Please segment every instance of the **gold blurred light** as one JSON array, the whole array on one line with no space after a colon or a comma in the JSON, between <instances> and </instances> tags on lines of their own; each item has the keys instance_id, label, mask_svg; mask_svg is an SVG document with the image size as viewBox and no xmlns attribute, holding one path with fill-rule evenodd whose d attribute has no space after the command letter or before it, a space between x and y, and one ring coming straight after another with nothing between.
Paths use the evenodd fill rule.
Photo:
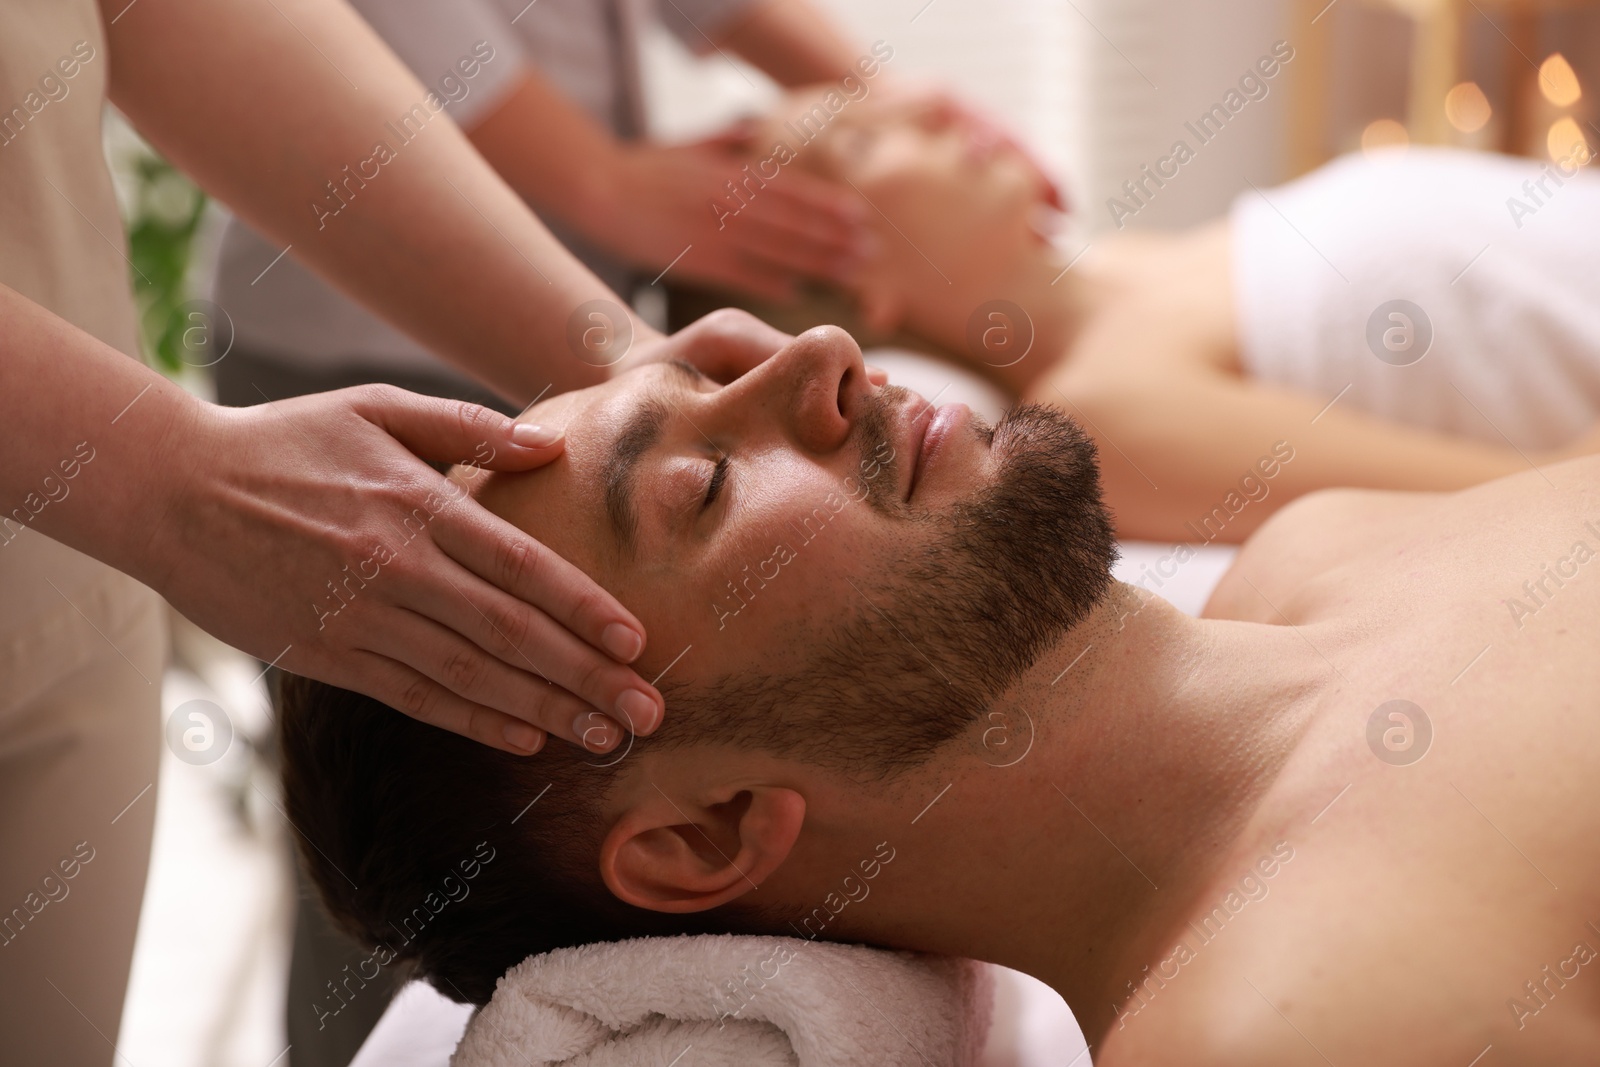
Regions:
<instances>
[{"instance_id":1,"label":"gold blurred light","mask_svg":"<svg viewBox=\"0 0 1600 1067\"><path fill-rule=\"evenodd\" d=\"M1552 160L1563 163L1585 164L1590 160L1591 150L1578 123L1570 115L1557 120L1550 126L1547 136L1547 150Z\"/></svg>"},{"instance_id":2,"label":"gold blurred light","mask_svg":"<svg viewBox=\"0 0 1600 1067\"><path fill-rule=\"evenodd\" d=\"M1447 119L1454 128L1463 133L1473 133L1481 129L1489 120L1492 114L1492 108L1485 94L1475 82L1467 81L1455 85L1446 95L1444 105Z\"/></svg>"},{"instance_id":3,"label":"gold blurred light","mask_svg":"<svg viewBox=\"0 0 1600 1067\"><path fill-rule=\"evenodd\" d=\"M1368 124L1364 129L1361 136L1362 152L1369 155L1386 149L1403 148L1409 144L1409 137L1403 124L1395 120L1386 118L1376 120Z\"/></svg>"},{"instance_id":4,"label":"gold blurred light","mask_svg":"<svg viewBox=\"0 0 1600 1067\"><path fill-rule=\"evenodd\" d=\"M1557 52L1547 57L1539 68L1539 85L1541 93L1550 103L1560 107L1570 106L1581 98L1582 92L1575 71L1561 53Z\"/></svg>"}]
</instances>

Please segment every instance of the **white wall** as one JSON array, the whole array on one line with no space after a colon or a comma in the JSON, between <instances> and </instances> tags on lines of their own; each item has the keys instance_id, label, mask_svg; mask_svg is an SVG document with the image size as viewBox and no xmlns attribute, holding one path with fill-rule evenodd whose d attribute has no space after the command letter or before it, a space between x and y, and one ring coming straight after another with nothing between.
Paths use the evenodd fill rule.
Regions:
<instances>
[{"instance_id":1,"label":"white wall","mask_svg":"<svg viewBox=\"0 0 1600 1067\"><path fill-rule=\"evenodd\" d=\"M1246 179L1264 188L1284 179L1286 158L1282 145L1292 64L1267 83L1267 96L1247 104L1210 143L1202 144L1185 127L1236 85L1240 76L1280 38L1295 43L1288 16L1294 5L1277 0L1076 0L1093 39L1086 50L1086 210L1096 231L1112 226L1106 198L1119 194L1123 181L1139 177L1141 165L1153 166L1182 137L1195 149L1195 156L1126 223L1130 226L1172 227L1195 223L1222 214L1235 194L1247 188Z\"/></svg>"}]
</instances>

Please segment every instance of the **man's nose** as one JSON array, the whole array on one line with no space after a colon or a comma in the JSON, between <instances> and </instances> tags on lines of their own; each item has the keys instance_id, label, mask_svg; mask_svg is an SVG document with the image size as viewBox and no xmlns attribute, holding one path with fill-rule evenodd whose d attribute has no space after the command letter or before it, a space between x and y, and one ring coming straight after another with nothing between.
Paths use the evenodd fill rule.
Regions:
<instances>
[{"instance_id":1,"label":"man's nose","mask_svg":"<svg viewBox=\"0 0 1600 1067\"><path fill-rule=\"evenodd\" d=\"M847 332L835 326L821 326L802 333L777 353L723 391L725 399L755 408L792 435L797 444L809 451L827 454L843 445L861 408L861 397L871 389L860 348Z\"/></svg>"}]
</instances>

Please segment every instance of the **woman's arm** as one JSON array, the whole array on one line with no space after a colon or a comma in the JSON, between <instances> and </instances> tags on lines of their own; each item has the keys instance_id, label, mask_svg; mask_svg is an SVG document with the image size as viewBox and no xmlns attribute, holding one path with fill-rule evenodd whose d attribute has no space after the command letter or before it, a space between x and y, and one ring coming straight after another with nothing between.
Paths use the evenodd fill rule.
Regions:
<instances>
[{"instance_id":1,"label":"woman's arm","mask_svg":"<svg viewBox=\"0 0 1600 1067\"><path fill-rule=\"evenodd\" d=\"M1026 398L1063 408L1094 435L1099 445L1103 484L1122 537L1161 541L1241 541L1279 507L1304 493L1336 487L1412 490L1450 490L1477 484L1552 458L1397 424L1315 397L1241 378L1220 367L1186 311L1145 299L1125 302L1101 314L1086 331L1073 358L1041 376Z\"/></svg>"}]
</instances>

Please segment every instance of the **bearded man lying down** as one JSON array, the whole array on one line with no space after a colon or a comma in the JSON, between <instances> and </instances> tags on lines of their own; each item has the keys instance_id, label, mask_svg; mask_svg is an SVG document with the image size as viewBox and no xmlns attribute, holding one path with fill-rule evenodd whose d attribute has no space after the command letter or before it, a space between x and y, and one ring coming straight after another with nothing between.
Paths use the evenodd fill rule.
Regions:
<instances>
[{"instance_id":1,"label":"bearded man lying down","mask_svg":"<svg viewBox=\"0 0 1600 1067\"><path fill-rule=\"evenodd\" d=\"M1600 582L1588 573L1600 535L1600 460L1578 459L1445 495L1344 490L1312 494L1279 512L1246 545L1199 620L1108 575L1115 551L1091 442L1061 409L1025 405L988 427L958 404L937 408L869 373L848 335L819 328L725 387L682 365L647 366L598 387L545 400L523 418L566 428L566 455L533 473L466 478L479 500L591 573L642 619L653 639L641 668L667 695L666 723L625 748L615 723L592 721L588 750L560 745L527 759L471 742L349 692L295 679L288 688L283 727L287 803L311 873L334 916L454 997L483 1004L511 965L557 946L677 932L768 932L975 957L1034 974L1066 998L1101 1065L1542 1064L1588 1062L1600 1046L1600 979L1589 974L1600 939L1600 714ZM467 893L403 939L392 924L483 848L493 853ZM1025 757L996 759L995 729L1029 741ZM464 702L408 710L439 722L473 714ZM848 885L885 850L866 898Z\"/></svg>"}]
</instances>

